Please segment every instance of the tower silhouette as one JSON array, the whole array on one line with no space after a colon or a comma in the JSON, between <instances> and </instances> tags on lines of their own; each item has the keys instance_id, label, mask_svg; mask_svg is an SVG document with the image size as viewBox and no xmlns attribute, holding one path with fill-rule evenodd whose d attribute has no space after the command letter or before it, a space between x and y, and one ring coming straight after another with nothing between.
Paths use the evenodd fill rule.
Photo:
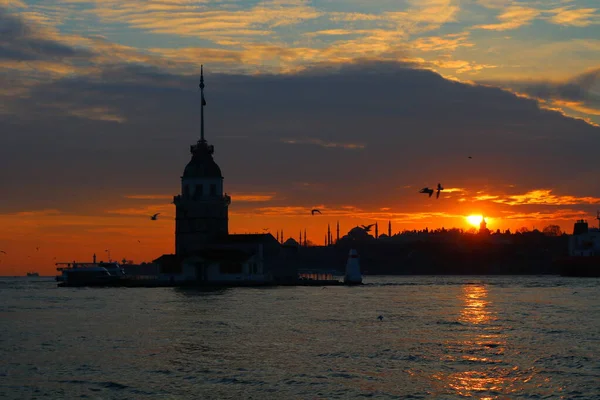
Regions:
<instances>
[{"instance_id":1,"label":"tower silhouette","mask_svg":"<svg viewBox=\"0 0 600 400\"><path fill-rule=\"evenodd\" d=\"M206 104L204 96L204 87L203 67L201 66L200 86L201 97L200 138L195 145L190 146L191 159L185 168L181 180L181 194L174 197L173 201L176 207L175 228L175 246L177 255L186 256L202 248L221 237L228 235L228 208L232 199L227 195L223 193L223 177L220 169L213 158L214 146L207 144L204 133L204 108Z\"/></svg>"}]
</instances>

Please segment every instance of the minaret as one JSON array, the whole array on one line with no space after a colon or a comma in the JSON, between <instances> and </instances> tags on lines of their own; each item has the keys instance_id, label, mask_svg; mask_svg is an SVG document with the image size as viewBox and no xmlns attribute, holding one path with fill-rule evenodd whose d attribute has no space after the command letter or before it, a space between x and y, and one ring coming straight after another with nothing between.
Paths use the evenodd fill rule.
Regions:
<instances>
[{"instance_id":1,"label":"minaret","mask_svg":"<svg viewBox=\"0 0 600 400\"><path fill-rule=\"evenodd\" d=\"M228 208L232 199L223 192L223 177L220 169L213 158L214 146L208 144L205 138L204 123L204 107L205 107L203 67L201 65L201 72L199 88L201 93L200 132L200 138L195 145L190 146L191 159L185 168L181 180L181 194L174 197L174 203L176 207L175 236L176 254L180 256L188 256L228 235Z\"/></svg>"},{"instance_id":2,"label":"minaret","mask_svg":"<svg viewBox=\"0 0 600 400\"><path fill-rule=\"evenodd\" d=\"M331 237L330 224L328 224L327 237L327 245L331 245Z\"/></svg>"},{"instance_id":3,"label":"minaret","mask_svg":"<svg viewBox=\"0 0 600 400\"><path fill-rule=\"evenodd\" d=\"M336 243L338 243L340 239L340 229L339 220L337 221L336 234Z\"/></svg>"},{"instance_id":4,"label":"minaret","mask_svg":"<svg viewBox=\"0 0 600 400\"><path fill-rule=\"evenodd\" d=\"M482 221L481 219L479 233L481 234L485 234L489 233L488 229L487 228L487 224L483 215L482 217Z\"/></svg>"},{"instance_id":5,"label":"minaret","mask_svg":"<svg viewBox=\"0 0 600 400\"><path fill-rule=\"evenodd\" d=\"M388 223L388 236L391 237L392 235L391 220L389 220Z\"/></svg>"},{"instance_id":6,"label":"minaret","mask_svg":"<svg viewBox=\"0 0 600 400\"><path fill-rule=\"evenodd\" d=\"M276 235L276 239L279 243L280 242L279 237L279 230L277 230Z\"/></svg>"},{"instance_id":7,"label":"minaret","mask_svg":"<svg viewBox=\"0 0 600 400\"><path fill-rule=\"evenodd\" d=\"M299 246L302 246L302 231L300 231L299 236Z\"/></svg>"},{"instance_id":8,"label":"minaret","mask_svg":"<svg viewBox=\"0 0 600 400\"><path fill-rule=\"evenodd\" d=\"M377 239L379 235L378 230L378 223L376 220L375 229L375 238Z\"/></svg>"},{"instance_id":9,"label":"minaret","mask_svg":"<svg viewBox=\"0 0 600 400\"><path fill-rule=\"evenodd\" d=\"M306 229L304 229L304 247L307 247L307 240Z\"/></svg>"}]
</instances>

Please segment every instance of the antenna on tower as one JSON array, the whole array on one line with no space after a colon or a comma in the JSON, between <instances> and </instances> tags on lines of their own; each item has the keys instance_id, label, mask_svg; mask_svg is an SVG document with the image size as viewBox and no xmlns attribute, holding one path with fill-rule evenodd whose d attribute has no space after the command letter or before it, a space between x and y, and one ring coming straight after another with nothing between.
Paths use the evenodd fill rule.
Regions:
<instances>
[{"instance_id":1,"label":"antenna on tower","mask_svg":"<svg viewBox=\"0 0 600 400\"><path fill-rule=\"evenodd\" d=\"M204 107L206 103L203 92L205 85L204 86L203 69L203 65L201 65L201 73L199 86L201 93L201 142L205 142L204 131Z\"/></svg>"}]
</instances>

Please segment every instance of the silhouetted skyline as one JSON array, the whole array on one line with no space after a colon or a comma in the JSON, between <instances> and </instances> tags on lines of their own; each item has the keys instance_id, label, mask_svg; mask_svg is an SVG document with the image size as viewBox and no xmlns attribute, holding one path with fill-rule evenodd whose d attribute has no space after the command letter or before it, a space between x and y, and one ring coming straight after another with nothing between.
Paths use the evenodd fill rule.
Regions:
<instances>
[{"instance_id":1,"label":"silhouetted skyline","mask_svg":"<svg viewBox=\"0 0 600 400\"><path fill-rule=\"evenodd\" d=\"M1 265L24 266L50 265L53 258L69 260L111 248L116 258L147 260L173 250L174 210L172 199L189 156L188 149L200 136L199 64L204 63L207 82L206 137L216 147L215 158L225 176L225 191L231 195L230 232L240 232L296 232L306 230L309 240L321 244L329 226L340 220L343 228L393 221L394 230L450 227L469 228L468 216L485 214L490 229L539 228L555 223L567 232L577 218L593 219L600 200L596 149L600 143L597 51L582 49L582 39L594 47L598 41L597 13L576 13L589 2L571 2L568 15L551 3L542 10L532 2L514 10L530 17L504 20L511 6L480 0L475 21L468 21L458 5L428 2L381 6L382 13L369 6L302 5L246 4L219 13L243 13L251 19L269 10L267 21L248 22L246 35L227 28L219 34L194 27L186 34L174 13L178 5L160 12L168 27L137 26L130 15L146 13L152 21L157 16L142 3L129 6L132 14L123 13L111 3L55 5L55 14L32 3L27 9L18 1L0 7L0 19L5 27L1 40L0 61L7 71L0 94L0 177L4 194L0 209L0 247L11 255L0 254ZM322 47L294 46L285 34L280 47L264 47L268 37L276 36L283 25L305 38L320 38ZM88 26L70 16L82 7L102 17ZM434 188L437 181L444 186L438 199L417 193L425 185ZM415 24L395 37L392 24L408 18ZM367 27L369 14L385 21L380 32ZM121 33L99 35L113 22L127 28ZM367 52L378 34L385 49ZM269 32L261 42L255 34L262 28ZM230 47L234 35L240 40L236 51ZM213 5L195 10L198 18ZM309 32L310 20L322 24ZM435 19L426 7L438 7ZM183 45L170 48L167 38ZM148 217L160 213L154 222Z\"/></svg>"}]
</instances>

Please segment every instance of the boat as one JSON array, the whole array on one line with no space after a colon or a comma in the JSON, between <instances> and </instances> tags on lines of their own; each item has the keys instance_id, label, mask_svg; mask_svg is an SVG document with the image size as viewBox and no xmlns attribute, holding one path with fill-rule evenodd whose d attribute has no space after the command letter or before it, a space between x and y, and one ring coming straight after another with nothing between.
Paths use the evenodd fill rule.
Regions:
<instances>
[{"instance_id":1,"label":"boat","mask_svg":"<svg viewBox=\"0 0 600 400\"><path fill-rule=\"evenodd\" d=\"M116 262L95 262L86 262L56 263L58 271L62 273L54 278L59 282L58 286L65 287L107 286L123 286L129 281L122 267Z\"/></svg>"},{"instance_id":2,"label":"boat","mask_svg":"<svg viewBox=\"0 0 600 400\"><path fill-rule=\"evenodd\" d=\"M568 255L556 261L560 276L581 277L600 277L600 229L589 229L587 221L582 219L576 221L574 225L573 234L569 239Z\"/></svg>"},{"instance_id":3,"label":"boat","mask_svg":"<svg viewBox=\"0 0 600 400\"><path fill-rule=\"evenodd\" d=\"M27 271L26 276L31 277L39 277L39 273L35 272L28 272Z\"/></svg>"}]
</instances>

